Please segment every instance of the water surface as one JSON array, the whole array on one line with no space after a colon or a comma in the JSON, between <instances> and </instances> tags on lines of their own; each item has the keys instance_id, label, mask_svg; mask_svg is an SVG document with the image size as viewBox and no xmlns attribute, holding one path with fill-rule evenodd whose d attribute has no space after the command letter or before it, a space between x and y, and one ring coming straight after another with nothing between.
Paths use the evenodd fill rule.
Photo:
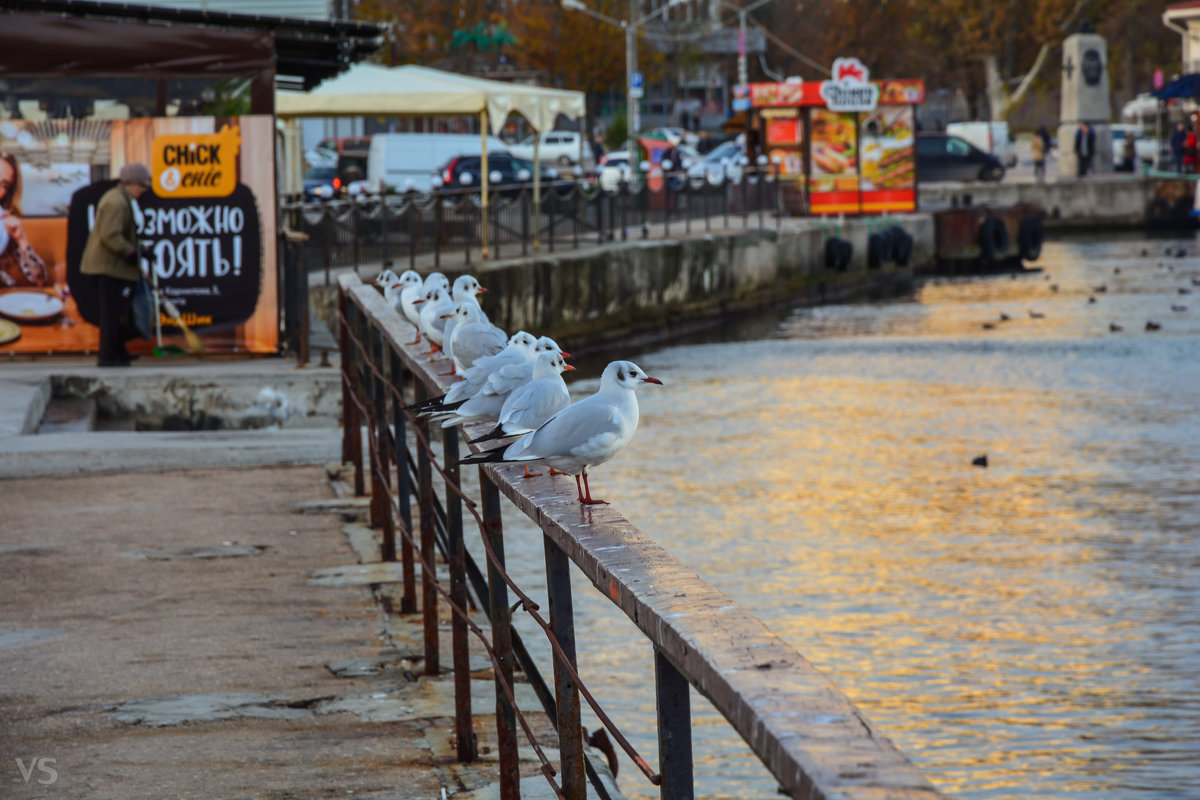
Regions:
<instances>
[{"instance_id":1,"label":"water surface","mask_svg":"<svg viewBox=\"0 0 1200 800\"><path fill-rule=\"evenodd\" d=\"M667 385L642 390L642 426L629 450L593 472L592 488L677 557L762 619L828 676L942 791L970 800L1200 798L1200 285L1200 243L1130 236L1048 242L1036 274L932 281L910 296L886 302L802 308L706 336L707 341L636 354L636 362ZM576 598L583 678L651 763L657 762L651 648L620 612L580 578ZM738 736L693 692L698 797L775 797L775 784ZM510 557L540 566L540 539L507 514ZM619 782L630 798L658 797L625 760ZM595 379L575 382L577 395L595 390ZM970 464L986 453L987 469Z\"/></svg>"}]
</instances>

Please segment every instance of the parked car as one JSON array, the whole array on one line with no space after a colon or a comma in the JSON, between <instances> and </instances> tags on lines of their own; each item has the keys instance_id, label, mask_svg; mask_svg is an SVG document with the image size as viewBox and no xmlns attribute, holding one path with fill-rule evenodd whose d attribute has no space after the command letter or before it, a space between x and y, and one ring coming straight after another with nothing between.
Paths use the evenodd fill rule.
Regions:
<instances>
[{"instance_id":1,"label":"parked car","mask_svg":"<svg viewBox=\"0 0 1200 800\"><path fill-rule=\"evenodd\" d=\"M305 201L314 201L324 199L333 199L340 187L340 181L337 176L337 168L334 164L326 166L311 166L303 173L303 192Z\"/></svg>"},{"instance_id":2,"label":"parked car","mask_svg":"<svg viewBox=\"0 0 1200 800\"><path fill-rule=\"evenodd\" d=\"M601 188L608 192L613 192L617 190L621 182L629 180L633 173L633 167L628 150L618 150L609 153L602 157L599 169L598 182Z\"/></svg>"},{"instance_id":3,"label":"parked car","mask_svg":"<svg viewBox=\"0 0 1200 800\"><path fill-rule=\"evenodd\" d=\"M978 121L976 122L960 122L947 124L944 132L964 139L982 151L996 156L1006 168L1017 165L1015 141L1010 132L1008 123L1003 121Z\"/></svg>"},{"instance_id":4,"label":"parked car","mask_svg":"<svg viewBox=\"0 0 1200 800\"><path fill-rule=\"evenodd\" d=\"M516 197L519 191L515 187L526 184L532 180L531 162L515 158L507 151L494 152L489 151L488 158L489 184L489 196L492 189L500 190L503 196L510 199ZM433 186L441 185L448 189L459 188L481 187L482 157L477 154L455 155L439 168L432 180Z\"/></svg>"},{"instance_id":5,"label":"parked car","mask_svg":"<svg viewBox=\"0 0 1200 800\"><path fill-rule=\"evenodd\" d=\"M372 135L366 176L367 185L373 193L390 193L412 191L427 193L431 188L432 169L457 155L480 154L482 147L481 136L474 134L390 133ZM488 136L487 143L489 153L507 153L505 144L497 138Z\"/></svg>"},{"instance_id":6,"label":"parked car","mask_svg":"<svg viewBox=\"0 0 1200 800\"><path fill-rule=\"evenodd\" d=\"M727 180L737 182L741 180L743 167L742 160L744 153L741 145L733 141L728 141L719 145L707 154L691 162L686 169L690 181L693 186L700 186L705 179L712 185L717 186Z\"/></svg>"},{"instance_id":7,"label":"parked car","mask_svg":"<svg viewBox=\"0 0 1200 800\"><path fill-rule=\"evenodd\" d=\"M338 155L335 163L331 165L320 165L309 167L303 175L303 185L304 199L308 201L325 200L364 193L366 187L365 178L367 173L368 155L365 151L351 151L347 150Z\"/></svg>"},{"instance_id":8,"label":"parked car","mask_svg":"<svg viewBox=\"0 0 1200 800\"><path fill-rule=\"evenodd\" d=\"M506 147L513 156L530 161L534 160L534 143L540 137L537 156L541 162L553 162L565 167L580 162L581 140L579 132L565 131L550 131L529 137L520 143ZM592 155L590 146L583 142L582 154L585 162L590 162Z\"/></svg>"},{"instance_id":9,"label":"parked car","mask_svg":"<svg viewBox=\"0 0 1200 800\"><path fill-rule=\"evenodd\" d=\"M1153 166L1159 155L1159 143L1157 139L1148 137L1143 129L1136 125L1120 123L1115 123L1110 125L1112 140L1112 151L1114 168L1120 168L1124 160L1124 145L1126 138L1133 138L1135 153L1135 161Z\"/></svg>"},{"instance_id":10,"label":"parked car","mask_svg":"<svg viewBox=\"0 0 1200 800\"><path fill-rule=\"evenodd\" d=\"M1004 177L1005 167L996 156L984 152L960 137L943 133L919 133L917 137L917 178L923 182L952 181L1000 181Z\"/></svg>"}]
</instances>

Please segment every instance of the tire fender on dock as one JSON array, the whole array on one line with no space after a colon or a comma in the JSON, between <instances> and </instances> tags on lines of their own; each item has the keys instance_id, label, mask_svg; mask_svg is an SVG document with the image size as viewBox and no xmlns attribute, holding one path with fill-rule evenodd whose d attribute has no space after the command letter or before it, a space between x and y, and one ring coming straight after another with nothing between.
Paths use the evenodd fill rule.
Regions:
<instances>
[{"instance_id":1,"label":"tire fender on dock","mask_svg":"<svg viewBox=\"0 0 1200 800\"><path fill-rule=\"evenodd\" d=\"M1021 220L1018 230L1018 242L1019 254L1022 260L1029 261L1036 261L1040 256L1044 240L1044 234L1043 223L1040 215L1026 217Z\"/></svg>"},{"instance_id":2,"label":"tire fender on dock","mask_svg":"<svg viewBox=\"0 0 1200 800\"><path fill-rule=\"evenodd\" d=\"M1009 247L1010 239L1007 227L1002 219L989 213L980 224L979 233L979 242L983 258L989 261L994 261L1004 257Z\"/></svg>"}]
</instances>

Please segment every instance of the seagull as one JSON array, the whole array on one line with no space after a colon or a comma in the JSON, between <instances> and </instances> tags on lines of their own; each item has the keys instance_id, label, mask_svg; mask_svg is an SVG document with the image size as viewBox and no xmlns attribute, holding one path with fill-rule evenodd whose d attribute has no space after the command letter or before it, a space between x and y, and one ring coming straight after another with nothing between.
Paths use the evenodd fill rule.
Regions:
<instances>
[{"instance_id":1,"label":"seagull","mask_svg":"<svg viewBox=\"0 0 1200 800\"><path fill-rule=\"evenodd\" d=\"M399 294L399 303L393 305L399 313L416 328L416 337L411 344L418 344L420 340L419 313L417 306L423 299L422 280L419 274L413 270L406 270L393 284L393 288L398 288Z\"/></svg>"},{"instance_id":2,"label":"seagull","mask_svg":"<svg viewBox=\"0 0 1200 800\"><path fill-rule=\"evenodd\" d=\"M451 329L449 321L444 332L446 353L453 359L458 374L462 374L475 363L478 359L499 353L506 347L506 335L502 330L491 324L486 315L473 298L458 304L455 314L455 326Z\"/></svg>"},{"instance_id":3,"label":"seagull","mask_svg":"<svg viewBox=\"0 0 1200 800\"><path fill-rule=\"evenodd\" d=\"M446 322L446 318L453 310L453 304L446 290L438 285L425 293L419 320L420 331L431 341L431 347L427 354L431 356L440 349L443 337L442 333Z\"/></svg>"},{"instance_id":4,"label":"seagull","mask_svg":"<svg viewBox=\"0 0 1200 800\"><path fill-rule=\"evenodd\" d=\"M390 269L384 268L372 282L377 287L384 289L394 284L398 279L395 273Z\"/></svg>"},{"instance_id":5,"label":"seagull","mask_svg":"<svg viewBox=\"0 0 1200 800\"><path fill-rule=\"evenodd\" d=\"M438 414L452 411L479 392L486 383L492 372L506 364L523 363L533 358L539 341L531 333L519 331L509 338L507 347L498 354L479 359L473 366L464 372L462 380L452 385L446 394L408 406L407 410L422 414Z\"/></svg>"},{"instance_id":6,"label":"seagull","mask_svg":"<svg viewBox=\"0 0 1200 800\"><path fill-rule=\"evenodd\" d=\"M598 504L607 502L591 497L587 469L607 462L631 441L639 422L639 410L635 390L646 383L663 385L659 379L647 376L634 362L614 360L603 372L599 390L594 394L564 408L539 427L508 446L474 454L463 459L460 463L528 462L539 461L576 476L578 502L585 505Z\"/></svg>"},{"instance_id":7,"label":"seagull","mask_svg":"<svg viewBox=\"0 0 1200 800\"><path fill-rule=\"evenodd\" d=\"M466 274L456 278L450 292L451 298L456 308L461 305L468 302L477 304L476 294L487 292L472 275ZM457 318L452 315L447 321L443 330L443 349L446 355L452 362L452 371L447 375L459 374L458 363L453 354L452 338L453 330L457 324ZM501 349L506 335L500 331Z\"/></svg>"},{"instance_id":8,"label":"seagull","mask_svg":"<svg viewBox=\"0 0 1200 800\"><path fill-rule=\"evenodd\" d=\"M569 405L570 395L561 373L565 371L574 371L574 367L567 364L561 353L542 352L535 361L531 381L511 393L505 401L498 417L498 424L492 431L471 443L476 443L528 433L534 430L556 413Z\"/></svg>"}]
</instances>

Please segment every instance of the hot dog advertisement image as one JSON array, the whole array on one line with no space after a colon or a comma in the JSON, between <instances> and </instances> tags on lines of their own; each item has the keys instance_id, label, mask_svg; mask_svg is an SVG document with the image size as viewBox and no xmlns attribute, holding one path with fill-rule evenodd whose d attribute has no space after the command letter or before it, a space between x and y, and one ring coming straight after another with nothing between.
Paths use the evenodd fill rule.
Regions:
<instances>
[{"instance_id":1,"label":"hot dog advertisement image","mask_svg":"<svg viewBox=\"0 0 1200 800\"><path fill-rule=\"evenodd\" d=\"M881 106L867 115L863 120L861 153L863 190L884 189L908 189L914 186L915 172L913 106L898 105L894 106Z\"/></svg>"},{"instance_id":2,"label":"hot dog advertisement image","mask_svg":"<svg viewBox=\"0 0 1200 800\"><path fill-rule=\"evenodd\" d=\"M812 193L842 192L857 192L859 188L858 167L857 121L855 113L833 112L823 109L813 109L811 119L811 154L812 166L810 188Z\"/></svg>"}]
</instances>

